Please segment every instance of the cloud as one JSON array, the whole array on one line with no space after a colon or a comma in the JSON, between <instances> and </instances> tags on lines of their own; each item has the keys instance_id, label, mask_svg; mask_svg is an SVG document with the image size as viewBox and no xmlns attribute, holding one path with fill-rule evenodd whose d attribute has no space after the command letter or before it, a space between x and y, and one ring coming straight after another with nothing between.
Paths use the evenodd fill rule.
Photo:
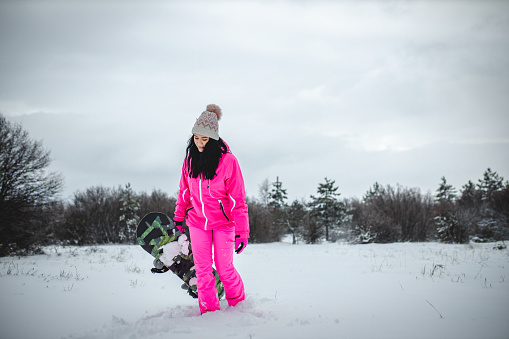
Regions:
<instances>
[{"instance_id":1,"label":"cloud","mask_svg":"<svg viewBox=\"0 0 509 339\"><path fill-rule=\"evenodd\" d=\"M385 183L399 182L411 186L432 187L442 175L452 175L447 181L460 182L468 175L474 180L489 166L508 177L509 165L502 160L508 146L509 108L508 3L493 1L402 2L316 1L133 1L127 2L34 1L12 2L0 2L0 112L23 123L35 137L43 140L55 158L53 167L65 173L68 193L95 184L122 185L129 181L137 190L162 186L167 192L175 191L186 142L195 119L209 103L218 103L224 111L220 132L241 162L250 196L258 193L257 184L278 175L294 197L313 194L317 184L326 176L337 181L346 196L360 195L376 180Z\"/></svg>"}]
</instances>

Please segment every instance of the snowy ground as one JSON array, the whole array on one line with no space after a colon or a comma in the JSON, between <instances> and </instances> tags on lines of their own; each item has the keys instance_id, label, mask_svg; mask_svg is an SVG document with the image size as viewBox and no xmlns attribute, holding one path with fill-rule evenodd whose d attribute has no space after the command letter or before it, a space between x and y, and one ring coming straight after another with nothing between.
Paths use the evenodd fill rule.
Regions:
<instances>
[{"instance_id":1,"label":"snowy ground","mask_svg":"<svg viewBox=\"0 0 509 339\"><path fill-rule=\"evenodd\" d=\"M223 300L223 310L201 316L196 301L180 289L180 280L172 274L155 275L150 273L151 257L137 246L47 247L46 254L26 258L8 257L0 258L0 338L178 338L406 338L509 338L509 250L494 250L494 244L449 245L433 243L413 243L358 245L325 244L321 245L291 245L287 243L250 244L241 255L235 255L235 263L245 282L247 298L241 305L230 309Z\"/></svg>"}]
</instances>

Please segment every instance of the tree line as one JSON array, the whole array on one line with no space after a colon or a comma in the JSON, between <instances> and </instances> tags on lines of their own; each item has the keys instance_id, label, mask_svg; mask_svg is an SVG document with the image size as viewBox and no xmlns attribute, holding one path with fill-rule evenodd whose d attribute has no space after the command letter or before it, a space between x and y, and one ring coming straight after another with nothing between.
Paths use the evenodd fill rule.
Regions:
<instances>
[{"instance_id":1,"label":"tree line","mask_svg":"<svg viewBox=\"0 0 509 339\"><path fill-rule=\"evenodd\" d=\"M477 182L468 181L459 192L442 177L435 192L421 193L419 189L375 183L362 198L342 198L335 181L328 178L318 185L315 195L289 202L287 192L279 176L272 182L267 179L259 185L258 197L248 197L251 243L279 242L285 237L290 237L293 243L302 242L312 244L327 241L346 241L352 243L381 243L407 241L440 241L452 243L465 243L469 241L492 241L509 239L509 183L489 168ZM61 174L46 171L50 163L49 153L40 142L33 141L19 124L10 124L0 113L0 234L0 255L35 253L41 246L50 244L81 245L115 243L136 244L135 228L141 217L150 212L158 211L172 216L177 199L160 190L137 193L129 184L112 188L97 186L75 192L68 202L56 198L64 185Z\"/></svg>"},{"instance_id":2,"label":"tree line","mask_svg":"<svg viewBox=\"0 0 509 339\"><path fill-rule=\"evenodd\" d=\"M476 184L469 180L459 192L442 177L435 192L421 193L418 188L375 184L367 191L361 199L353 198L341 199L335 181L325 178L323 182L318 184L316 195L311 195L308 201L298 200L288 203L286 191L278 178L270 186L267 181L260 186L260 199L250 199L249 204L252 237L257 241L279 241L283 236L291 235L292 242L319 243L323 241L346 241L352 243L374 243L436 241L451 243L466 243L470 241L485 242L509 239L509 183L495 172L488 168Z\"/></svg>"}]
</instances>

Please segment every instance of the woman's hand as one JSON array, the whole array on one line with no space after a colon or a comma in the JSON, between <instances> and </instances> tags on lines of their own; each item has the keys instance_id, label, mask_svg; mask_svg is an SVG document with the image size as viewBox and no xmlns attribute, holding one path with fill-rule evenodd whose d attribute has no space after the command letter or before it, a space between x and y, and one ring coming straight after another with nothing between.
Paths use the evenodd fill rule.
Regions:
<instances>
[{"instance_id":1,"label":"woman's hand","mask_svg":"<svg viewBox=\"0 0 509 339\"><path fill-rule=\"evenodd\" d=\"M246 248L248 243L248 239L246 238L241 238L241 236L240 235L236 235L235 242L235 251L238 255L239 254Z\"/></svg>"},{"instance_id":2,"label":"woman's hand","mask_svg":"<svg viewBox=\"0 0 509 339\"><path fill-rule=\"evenodd\" d=\"M185 228L183 226L183 221L176 221L174 220L175 225L178 230L181 234L185 234Z\"/></svg>"}]
</instances>

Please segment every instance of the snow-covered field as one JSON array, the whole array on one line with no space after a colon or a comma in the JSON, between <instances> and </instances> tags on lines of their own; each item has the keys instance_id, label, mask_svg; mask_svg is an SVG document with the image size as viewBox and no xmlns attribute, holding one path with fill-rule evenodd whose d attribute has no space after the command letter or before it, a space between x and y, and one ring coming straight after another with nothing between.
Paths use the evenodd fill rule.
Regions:
<instances>
[{"instance_id":1,"label":"snow-covered field","mask_svg":"<svg viewBox=\"0 0 509 339\"><path fill-rule=\"evenodd\" d=\"M8 257L0 258L0 339L29 338L222 338L505 338L509 338L509 251L494 249L495 244L450 245L434 243L412 243L355 245L333 244L311 245L293 245L286 243L269 244L250 244L241 255L235 255L235 263L245 283L247 300L232 309L222 300L223 311L200 315L197 302L180 289L180 280L170 273L155 275L150 272L152 258L138 246L48 247L45 254L26 258Z\"/></svg>"}]
</instances>

